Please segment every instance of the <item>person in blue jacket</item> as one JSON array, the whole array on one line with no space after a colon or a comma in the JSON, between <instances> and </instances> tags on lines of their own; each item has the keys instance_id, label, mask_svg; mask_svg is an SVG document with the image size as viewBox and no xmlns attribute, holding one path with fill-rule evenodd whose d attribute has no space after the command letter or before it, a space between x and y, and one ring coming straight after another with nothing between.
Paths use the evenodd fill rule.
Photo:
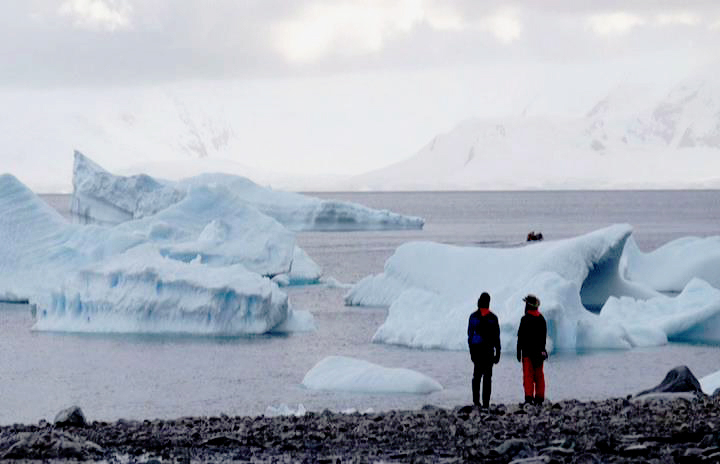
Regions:
<instances>
[{"instance_id":1,"label":"person in blue jacket","mask_svg":"<svg viewBox=\"0 0 720 464\"><path fill-rule=\"evenodd\" d=\"M487 292L483 292L477 301L477 310L470 315L468 325L468 343L471 359L474 365L472 384L473 405L480 406L479 397L480 383L482 378L483 387L482 396L482 406L488 409L491 395L492 369L494 364L499 363L501 351L499 321L495 314L489 310L490 296Z\"/></svg>"}]
</instances>

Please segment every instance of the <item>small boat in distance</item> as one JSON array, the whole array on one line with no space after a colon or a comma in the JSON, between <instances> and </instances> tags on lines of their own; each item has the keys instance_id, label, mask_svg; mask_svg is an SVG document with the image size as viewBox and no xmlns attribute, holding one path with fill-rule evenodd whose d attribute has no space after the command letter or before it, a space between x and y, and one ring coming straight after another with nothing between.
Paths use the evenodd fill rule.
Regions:
<instances>
[{"instance_id":1,"label":"small boat in distance","mask_svg":"<svg viewBox=\"0 0 720 464\"><path fill-rule=\"evenodd\" d=\"M527 240L528 242L533 241L539 241L543 240L543 236L541 232L538 232L537 234L533 231L531 231L527 236Z\"/></svg>"}]
</instances>

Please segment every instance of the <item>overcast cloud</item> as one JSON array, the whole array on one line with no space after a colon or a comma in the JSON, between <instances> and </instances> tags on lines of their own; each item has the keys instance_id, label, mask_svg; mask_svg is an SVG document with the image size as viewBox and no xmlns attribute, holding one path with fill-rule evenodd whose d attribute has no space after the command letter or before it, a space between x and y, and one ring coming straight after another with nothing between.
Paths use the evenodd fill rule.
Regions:
<instances>
[{"instance_id":1,"label":"overcast cloud","mask_svg":"<svg viewBox=\"0 0 720 464\"><path fill-rule=\"evenodd\" d=\"M720 45L720 4L716 1L613 1L551 0L547 1L319 0L295 1L265 0L219 0L209 1L155 0L10 0L3 3L0 27L1 84L61 85L158 82L197 78L287 77L367 70L416 69L535 59L566 62L617 59L661 52L693 55L698 63L713 60Z\"/></svg>"},{"instance_id":2,"label":"overcast cloud","mask_svg":"<svg viewBox=\"0 0 720 464\"><path fill-rule=\"evenodd\" d=\"M0 100L9 118L28 130L5 130L8 140L0 138L0 143L19 149L0 154L1 171L23 172L23 180L35 176L36 155L57 160L57 173L70 170L72 149L87 144L80 127L70 135L44 115L47 127L39 125L38 116L50 107L56 120L89 119L98 123L91 134L103 134L127 113L166 121L178 117L147 105L145 95L161 94L194 102L192 114L208 114L213 124L231 127L238 141L231 155L234 161L271 171L279 168L291 174L354 173L375 169L410 156L437 134L448 131L466 118L529 115L582 115L617 85L638 84L646 91L664 92L684 78L718 68L720 44L720 1L621 0L196 0L5 0L0 8ZM111 152L100 145L89 154L112 167L132 158L102 155ZM107 139L106 146L132 145L129 140ZM120 87L136 107L117 101ZM137 148L134 161L148 155ZM51 135L39 139L34 131Z\"/></svg>"}]
</instances>

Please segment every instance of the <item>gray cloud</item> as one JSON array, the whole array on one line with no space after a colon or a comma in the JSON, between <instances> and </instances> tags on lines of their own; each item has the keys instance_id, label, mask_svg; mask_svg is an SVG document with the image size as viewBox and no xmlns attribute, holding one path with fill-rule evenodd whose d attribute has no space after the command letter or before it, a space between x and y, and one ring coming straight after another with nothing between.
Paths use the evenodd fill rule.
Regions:
<instances>
[{"instance_id":1,"label":"gray cloud","mask_svg":"<svg viewBox=\"0 0 720 464\"><path fill-rule=\"evenodd\" d=\"M308 61L290 61L278 46L277 24L299 18L311 2L275 0L217 0L212 2L159 0L77 0L86 7L94 3L106 5L110 10L101 10L89 19L72 15L76 10L61 7L67 1L11 0L4 3L0 17L0 84L47 86L155 83L187 79L218 79L244 77L313 75L364 70L411 69L507 62L530 59L557 62L618 59L655 53L697 56L697 60L710 59L720 46L720 7L716 1L635 0L631 1L607 0L486 1L462 0L438 3L457 12L466 27L445 29L432 24L427 18L415 21L410 28L382 35L380 44L360 44L357 52L352 53L353 40L361 41L365 25L359 18L357 34L348 37L340 31L335 46ZM589 16L619 13L640 17L638 24L611 37L603 37L593 31L588 22ZM659 24L658 15L670 13L689 14L702 19L698 24ZM521 29L517 38L503 41L500 32L514 25L507 20L517 21ZM108 14L113 8L126 15L127 24ZM311 22L306 28L311 34L321 29ZM293 36L287 36L288 45L293 45ZM499 12L506 16L492 19Z\"/></svg>"}]
</instances>

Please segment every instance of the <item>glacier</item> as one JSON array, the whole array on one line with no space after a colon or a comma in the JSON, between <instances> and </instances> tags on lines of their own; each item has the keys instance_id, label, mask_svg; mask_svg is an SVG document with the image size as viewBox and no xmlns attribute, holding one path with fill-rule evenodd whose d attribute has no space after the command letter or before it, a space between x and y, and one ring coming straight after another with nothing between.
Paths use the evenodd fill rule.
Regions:
<instances>
[{"instance_id":1,"label":"glacier","mask_svg":"<svg viewBox=\"0 0 720 464\"><path fill-rule=\"evenodd\" d=\"M282 331L313 330L312 316L308 312L290 310L286 296L270 278L285 275L292 279L308 279L319 270L305 253L296 246L293 234L275 220L240 202L222 186L190 189L180 201L151 216L130 220L114 226L71 224L10 174L0 176L0 263L0 300L30 302L36 309L36 330L148 332L173 332L232 335ZM297 274L292 271L295 256L299 258Z\"/></svg>"},{"instance_id":2,"label":"glacier","mask_svg":"<svg viewBox=\"0 0 720 464\"><path fill-rule=\"evenodd\" d=\"M292 231L321 230L364 230L421 229L425 223L422 218L397 214L386 210L377 210L355 203L321 199L297 193L278 191L258 185L247 178L230 174L203 174L174 182L158 180L146 175L126 177L111 174L76 150L74 155L72 211L84 219L96 221L117 223L133 218L139 218L154 214L176 202L194 188L212 186L223 186L240 201L252 206L262 213L275 219Z\"/></svg>"},{"instance_id":3,"label":"glacier","mask_svg":"<svg viewBox=\"0 0 720 464\"><path fill-rule=\"evenodd\" d=\"M550 350L627 349L634 347L663 345L669 341L692 340L720 344L720 291L704 281L694 277L676 297L661 293L643 279L636 281L625 278L623 271L641 266L630 244L630 258L624 254L632 233L631 225L619 224L570 239L535 243L516 248L463 247L427 242L412 242L401 245L386 262L383 273L366 277L357 283L346 295L346 304L351 305L388 307L388 316L372 338L374 342L403 345L411 347L467 350L465 332L469 315L475 308L478 295L487 290L492 296L491 309L499 316L504 351L514 351L517 329L524 310L523 296L534 292L542 302L541 310L548 321L548 335ZM710 239L700 249L715 247ZM696 269L710 269L705 262ZM672 268L673 261L664 266ZM720 263L716 258L715 270Z\"/></svg>"},{"instance_id":4,"label":"glacier","mask_svg":"<svg viewBox=\"0 0 720 464\"><path fill-rule=\"evenodd\" d=\"M388 368L363 360L342 356L328 356L316 364L303 378L302 385L309 389L330 391L383 394L396 393L426 394L442 390L443 388L437 381L425 375L415 371L403 368Z\"/></svg>"}]
</instances>

